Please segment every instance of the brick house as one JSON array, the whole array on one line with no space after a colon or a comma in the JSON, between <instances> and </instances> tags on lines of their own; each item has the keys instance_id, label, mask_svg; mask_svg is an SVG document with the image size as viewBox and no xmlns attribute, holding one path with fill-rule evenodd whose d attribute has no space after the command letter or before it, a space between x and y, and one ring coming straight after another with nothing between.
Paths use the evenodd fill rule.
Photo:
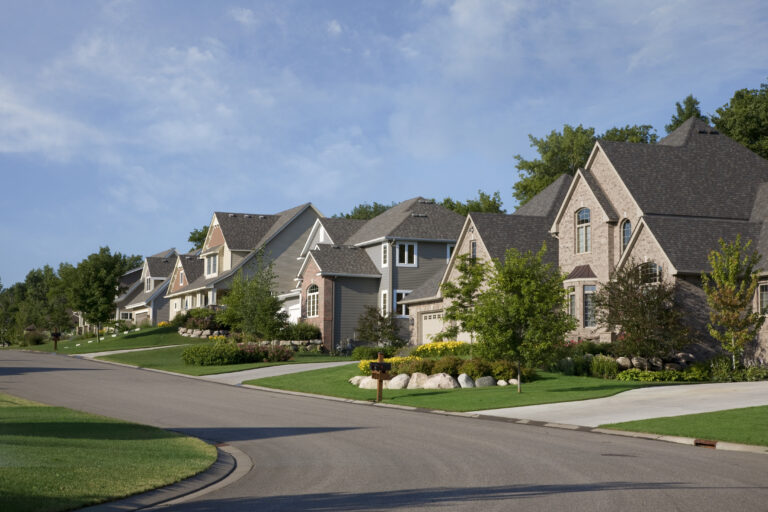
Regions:
<instances>
[{"instance_id":1,"label":"brick house","mask_svg":"<svg viewBox=\"0 0 768 512\"><path fill-rule=\"evenodd\" d=\"M300 263L297 259L315 221L323 215L309 202L273 215L223 212L214 212L203 247L199 252L179 256L174 266L166 296L170 301L170 318L190 309L215 305L224 293L230 288L232 280L241 269L247 278L257 270L257 253L262 252L266 260L271 262L276 276L276 292L284 302L285 309L289 312L293 304L298 304L300 294L294 289L294 277Z\"/></svg>"},{"instance_id":2,"label":"brick house","mask_svg":"<svg viewBox=\"0 0 768 512\"><path fill-rule=\"evenodd\" d=\"M437 272L443 272L447 266L464 220L462 216L428 200L418 197L398 204L373 219L363 222L344 219L321 219L303 249L303 261L297 277L298 289L301 295L301 318L321 329L324 344L328 349L345 344L348 339L356 339L355 332L358 320L367 306L378 307L384 314L394 314L405 337L413 327L407 306L403 302L404 298Z\"/></svg>"}]
</instances>

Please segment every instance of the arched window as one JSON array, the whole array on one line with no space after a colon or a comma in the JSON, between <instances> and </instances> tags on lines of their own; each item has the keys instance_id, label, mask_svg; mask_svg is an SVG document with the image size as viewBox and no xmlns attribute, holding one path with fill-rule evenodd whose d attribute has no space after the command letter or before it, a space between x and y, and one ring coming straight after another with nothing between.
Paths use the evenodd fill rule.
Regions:
<instances>
[{"instance_id":1,"label":"arched window","mask_svg":"<svg viewBox=\"0 0 768 512\"><path fill-rule=\"evenodd\" d=\"M653 262L641 263L640 268L641 278L643 283L657 283L661 281L661 267Z\"/></svg>"},{"instance_id":2,"label":"arched window","mask_svg":"<svg viewBox=\"0 0 768 512\"><path fill-rule=\"evenodd\" d=\"M622 238L621 247L623 253L626 249L630 240L632 232L631 222L629 220L625 220L621 226L621 234Z\"/></svg>"},{"instance_id":3,"label":"arched window","mask_svg":"<svg viewBox=\"0 0 768 512\"><path fill-rule=\"evenodd\" d=\"M582 208L576 212L577 238L577 253L582 253L589 252L591 248L591 239L590 210L587 208Z\"/></svg>"},{"instance_id":4,"label":"arched window","mask_svg":"<svg viewBox=\"0 0 768 512\"><path fill-rule=\"evenodd\" d=\"M318 317L318 311L319 289L317 285L313 284L308 287L307 292L307 317Z\"/></svg>"}]
</instances>

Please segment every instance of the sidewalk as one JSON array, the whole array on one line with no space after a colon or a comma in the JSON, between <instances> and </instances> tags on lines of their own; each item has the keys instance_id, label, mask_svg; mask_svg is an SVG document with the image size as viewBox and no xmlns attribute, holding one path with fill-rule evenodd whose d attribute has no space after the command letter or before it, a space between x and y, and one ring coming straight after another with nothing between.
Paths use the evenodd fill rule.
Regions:
<instances>
[{"instance_id":1,"label":"sidewalk","mask_svg":"<svg viewBox=\"0 0 768 512\"><path fill-rule=\"evenodd\" d=\"M566 402L490 410L474 411L470 414L539 421L588 427L596 427L600 425L628 421L708 412L756 406L768 405L768 381L755 382L721 383L649 387L626 391L610 397L573 402Z\"/></svg>"},{"instance_id":2,"label":"sidewalk","mask_svg":"<svg viewBox=\"0 0 768 512\"><path fill-rule=\"evenodd\" d=\"M312 363L286 364L253 369L236 372L212 375L200 376L201 379L228 384L239 384L245 381L260 378L285 375L307 371L328 368L356 363L358 361L343 361L341 362Z\"/></svg>"}]
</instances>

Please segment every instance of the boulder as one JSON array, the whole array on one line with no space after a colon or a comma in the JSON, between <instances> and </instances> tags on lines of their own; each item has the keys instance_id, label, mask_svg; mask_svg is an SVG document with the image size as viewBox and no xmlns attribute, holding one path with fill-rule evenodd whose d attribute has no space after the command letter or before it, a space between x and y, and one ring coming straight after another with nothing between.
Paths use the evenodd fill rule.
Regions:
<instances>
[{"instance_id":1,"label":"boulder","mask_svg":"<svg viewBox=\"0 0 768 512\"><path fill-rule=\"evenodd\" d=\"M203 330L201 334L204 338L205 337L211 336L212 332L211 330L207 329L205 330Z\"/></svg>"},{"instance_id":2,"label":"boulder","mask_svg":"<svg viewBox=\"0 0 768 512\"><path fill-rule=\"evenodd\" d=\"M406 389L408 385L411 377L407 374L399 374L390 380L389 380L388 384L387 389Z\"/></svg>"},{"instance_id":3,"label":"boulder","mask_svg":"<svg viewBox=\"0 0 768 512\"><path fill-rule=\"evenodd\" d=\"M316 339L314 340L310 340L310 343L313 345L320 345L322 344L322 340L320 339Z\"/></svg>"},{"instance_id":4,"label":"boulder","mask_svg":"<svg viewBox=\"0 0 768 512\"><path fill-rule=\"evenodd\" d=\"M695 355L688 353L680 352L676 354L674 359L680 364L687 365L695 362Z\"/></svg>"},{"instance_id":5,"label":"boulder","mask_svg":"<svg viewBox=\"0 0 768 512\"><path fill-rule=\"evenodd\" d=\"M184 334L188 331L187 330L185 327L179 327L178 332L178 333L183 335Z\"/></svg>"},{"instance_id":6,"label":"boulder","mask_svg":"<svg viewBox=\"0 0 768 512\"><path fill-rule=\"evenodd\" d=\"M496 386L497 381L494 377L490 376L485 376L478 378L475 382L475 386L479 388L480 387L487 387Z\"/></svg>"},{"instance_id":7,"label":"boulder","mask_svg":"<svg viewBox=\"0 0 768 512\"><path fill-rule=\"evenodd\" d=\"M648 370L650 369L650 365L647 359L642 357L638 357L636 356L631 358L632 365L636 368L640 369L641 370Z\"/></svg>"},{"instance_id":8,"label":"boulder","mask_svg":"<svg viewBox=\"0 0 768 512\"><path fill-rule=\"evenodd\" d=\"M616 361L618 365L620 370L625 370L633 368L631 360L627 357L622 357L624 356L616 358Z\"/></svg>"},{"instance_id":9,"label":"boulder","mask_svg":"<svg viewBox=\"0 0 768 512\"><path fill-rule=\"evenodd\" d=\"M497 381L497 386L499 386L504 387L509 385L508 382L502 379Z\"/></svg>"},{"instance_id":10,"label":"boulder","mask_svg":"<svg viewBox=\"0 0 768 512\"><path fill-rule=\"evenodd\" d=\"M474 388L475 386L474 380L465 373L463 373L459 375L457 380L461 388Z\"/></svg>"},{"instance_id":11,"label":"boulder","mask_svg":"<svg viewBox=\"0 0 768 512\"><path fill-rule=\"evenodd\" d=\"M423 389L429 377L425 374L420 372L416 372L411 375L407 388L408 389Z\"/></svg>"},{"instance_id":12,"label":"boulder","mask_svg":"<svg viewBox=\"0 0 768 512\"><path fill-rule=\"evenodd\" d=\"M512 378L507 381L509 385L516 386L518 385L518 381L516 378Z\"/></svg>"},{"instance_id":13,"label":"boulder","mask_svg":"<svg viewBox=\"0 0 768 512\"><path fill-rule=\"evenodd\" d=\"M377 379L367 376L360 380L358 385L360 389L377 389Z\"/></svg>"},{"instance_id":14,"label":"boulder","mask_svg":"<svg viewBox=\"0 0 768 512\"><path fill-rule=\"evenodd\" d=\"M657 357L653 357L648 359L648 363L649 363L652 370L655 371L659 371L663 369L663 362L661 358Z\"/></svg>"},{"instance_id":15,"label":"boulder","mask_svg":"<svg viewBox=\"0 0 768 512\"><path fill-rule=\"evenodd\" d=\"M301 345L301 342L296 340L292 340L288 343L293 346L298 347Z\"/></svg>"},{"instance_id":16,"label":"boulder","mask_svg":"<svg viewBox=\"0 0 768 512\"><path fill-rule=\"evenodd\" d=\"M460 387L460 386L457 380L448 374L444 373L440 373L429 376L429 377L424 385L424 389L455 389Z\"/></svg>"},{"instance_id":17,"label":"boulder","mask_svg":"<svg viewBox=\"0 0 768 512\"><path fill-rule=\"evenodd\" d=\"M284 347L291 347L292 345L291 341L283 340L279 342L279 346Z\"/></svg>"},{"instance_id":18,"label":"boulder","mask_svg":"<svg viewBox=\"0 0 768 512\"><path fill-rule=\"evenodd\" d=\"M664 370L668 370L681 371L683 370L683 366L679 364L675 363L665 363L664 366Z\"/></svg>"},{"instance_id":19,"label":"boulder","mask_svg":"<svg viewBox=\"0 0 768 512\"><path fill-rule=\"evenodd\" d=\"M366 377L364 376L355 376L351 378L350 377L349 381L352 385L357 386L359 386L361 380L362 380Z\"/></svg>"}]
</instances>

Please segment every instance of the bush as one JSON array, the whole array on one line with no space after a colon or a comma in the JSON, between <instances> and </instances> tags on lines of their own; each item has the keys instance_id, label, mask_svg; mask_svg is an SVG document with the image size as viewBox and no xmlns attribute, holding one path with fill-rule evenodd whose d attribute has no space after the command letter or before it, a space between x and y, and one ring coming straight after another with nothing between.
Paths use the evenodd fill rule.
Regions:
<instances>
[{"instance_id":1,"label":"bush","mask_svg":"<svg viewBox=\"0 0 768 512\"><path fill-rule=\"evenodd\" d=\"M30 331L24 333L23 339L26 346L40 345L45 342L46 337L43 332L36 330Z\"/></svg>"},{"instance_id":2,"label":"bush","mask_svg":"<svg viewBox=\"0 0 768 512\"><path fill-rule=\"evenodd\" d=\"M740 380L739 377L738 372L731 369L731 361L728 357L722 356L713 358L710 362L711 370L711 380L715 382L732 382Z\"/></svg>"},{"instance_id":3,"label":"bush","mask_svg":"<svg viewBox=\"0 0 768 512\"><path fill-rule=\"evenodd\" d=\"M393 372L391 373L398 374L405 373L411 375L418 372L430 375L433 373L434 360L430 359L410 359L393 365Z\"/></svg>"},{"instance_id":4,"label":"bush","mask_svg":"<svg viewBox=\"0 0 768 512\"><path fill-rule=\"evenodd\" d=\"M354 359L359 360L367 359L368 360L377 360L379 351L383 354L385 358L394 356L398 349L397 347L391 346L382 347L368 346L362 346L354 348L350 356Z\"/></svg>"},{"instance_id":5,"label":"bush","mask_svg":"<svg viewBox=\"0 0 768 512\"><path fill-rule=\"evenodd\" d=\"M590 365L590 373L593 377L597 377L607 379L612 379L616 377L619 368L617 363L613 358L600 354L598 354L592 358Z\"/></svg>"},{"instance_id":6,"label":"bush","mask_svg":"<svg viewBox=\"0 0 768 512\"><path fill-rule=\"evenodd\" d=\"M430 357L434 358L448 356L468 356L470 352L471 346L469 343L454 341L445 341L441 342L426 343L415 348L412 352L412 354L420 357Z\"/></svg>"},{"instance_id":7,"label":"bush","mask_svg":"<svg viewBox=\"0 0 768 512\"><path fill-rule=\"evenodd\" d=\"M491 375L498 380L508 380L513 378L517 379L517 365L507 360L498 360L491 363Z\"/></svg>"},{"instance_id":8,"label":"bush","mask_svg":"<svg viewBox=\"0 0 768 512\"><path fill-rule=\"evenodd\" d=\"M395 357L387 358L383 361L393 364L391 374L404 373L401 369L401 364L410 361L419 360L414 356L409 356L404 358L400 357ZM370 363L376 361L376 359L367 359L365 360L361 360L358 364L358 368L363 375L371 375Z\"/></svg>"},{"instance_id":9,"label":"bush","mask_svg":"<svg viewBox=\"0 0 768 512\"><path fill-rule=\"evenodd\" d=\"M456 377L461 373L459 370L464 361L464 360L456 356L445 356L435 361L432 370L433 373L445 373L450 375Z\"/></svg>"},{"instance_id":10,"label":"bush","mask_svg":"<svg viewBox=\"0 0 768 512\"><path fill-rule=\"evenodd\" d=\"M698 363L686 368L683 372L683 380L687 382L706 382L711 381L711 368L705 363Z\"/></svg>"},{"instance_id":11,"label":"bush","mask_svg":"<svg viewBox=\"0 0 768 512\"><path fill-rule=\"evenodd\" d=\"M768 380L768 368L758 367L754 366L743 370L743 380L748 381L755 381Z\"/></svg>"},{"instance_id":12,"label":"bush","mask_svg":"<svg viewBox=\"0 0 768 512\"><path fill-rule=\"evenodd\" d=\"M280 337L284 340L306 341L310 340L321 339L322 335L319 327L305 322L299 322L295 324L287 323L283 330Z\"/></svg>"},{"instance_id":13,"label":"bush","mask_svg":"<svg viewBox=\"0 0 768 512\"><path fill-rule=\"evenodd\" d=\"M234 343L226 341L218 341L212 344L199 344L186 347L182 353L182 359L186 365L209 366L261 362L272 362L287 361L293 356L293 352L286 347L261 345L254 343Z\"/></svg>"},{"instance_id":14,"label":"bush","mask_svg":"<svg viewBox=\"0 0 768 512\"><path fill-rule=\"evenodd\" d=\"M589 354L582 355L575 355L572 357L567 357L560 360L555 364L553 369L562 373L565 375L586 376L590 375L591 361L594 358Z\"/></svg>"},{"instance_id":15,"label":"bush","mask_svg":"<svg viewBox=\"0 0 768 512\"><path fill-rule=\"evenodd\" d=\"M220 322L216 312L210 309L204 308L191 309L187 314L187 318L184 327L192 329L207 330L218 330L226 328L226 326Z\"/></svg>"},{"instance_id":16,"label":"bush","mask_svg":"<svg viewBox=\"0 0 768 512\"><path fill-rule=\"evenodd\" d=\"M167 327L171 326L171 323L167 321L162 321L158 323L158 327Z\"/></svg>"},{"instance_id":17,"label":"bush","mask_svg":"<svg viewBox=\"0 0 768 512\"><path fill-rule=\"evenodd\" d=\"M178 314L170 321L170 325L175 328L184 327L189 317L189 314L185 312L186 313Z\"/></svg>"},{"instance_id":18,"label":"bush","mask_svg":"<svg viewBox=\"0 0 768 512\"><path fill-rule=\"evenodd\" d=\"M459 373L465 373L469 376L474 379L484 376L491 375L492 371L491 366L488 362L482 359L471 359L463 361L459 369Z\"/></svg>"}]
</instances>

